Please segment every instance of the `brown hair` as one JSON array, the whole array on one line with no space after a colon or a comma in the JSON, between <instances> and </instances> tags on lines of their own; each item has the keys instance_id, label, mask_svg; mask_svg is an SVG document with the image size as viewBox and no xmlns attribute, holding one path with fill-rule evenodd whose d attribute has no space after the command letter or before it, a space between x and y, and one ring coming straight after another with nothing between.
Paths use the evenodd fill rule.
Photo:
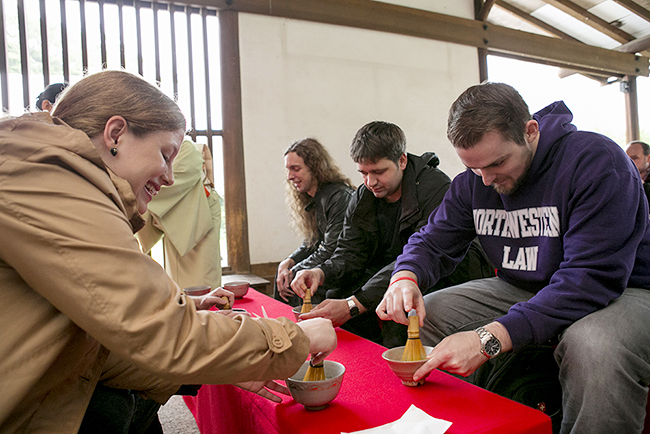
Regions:
<instances>
[{"instance_id":1,"label":"brown hair","mask_svg":"<svg viewBox=\"0 0 650 434\"><path fill-rule=\"evenodd\" d=\"M476 145L487 132L499 132L505 139L510 140L522 146L526 144L524 136L526 124L531 118L528 107L519 93L512 87L503 83L485 83L473 86L464 91L452 105L449 112L447 132L447 137L455 148L468 149Z\"/></svg>"},{"instance_id":2,"label":"brown hair","mask_svg":"<svg viewBox=\"0 0 650 434\"><path fill-rule=\"evenodd\" d=\"M103 132L106 122L113 116L118 115L124 117L132 134L141 136L153 132L186 130L186 121L177 104L168 97L159 89L139 76L123 71L108 70L90 75L73 85L66 88L58 99L51 115L57 117L72 127L83 131L92 139Z\"/></svg>"},{"instance_id":3,"label":"brown hair","mask_svg":"<svg viewBox=\"0 0 650 434\"><path fill-rule=\"evenodd\" d=\"M306 138L293 142L285 151L284 155L293 152L303 159L304 163L318 183L318 187L326 183L342 183L354 188L351 180L343 174L322 144L313 138ZM286 200L291 210L292 224L296 230L303 234L309 245L314 245L318 240L318 228L314 212L305 213L305 208L313 198L306 193L299 193L288 179Z\"/></svg>"},{"instance_id":4,"label":"brown hair","mask_svg":"<svg viewBox=\"0 0 650 434\"><path fill-rule=\"evenodd\" d=\"M355 163L365 162L374 163L386 157L397 165L400 157L406 152L406 138L404 132L396 125L391 123L380 121L374 121L365 125L357 131L350 147L350 155Z\"/></svg>"}]
</instances>

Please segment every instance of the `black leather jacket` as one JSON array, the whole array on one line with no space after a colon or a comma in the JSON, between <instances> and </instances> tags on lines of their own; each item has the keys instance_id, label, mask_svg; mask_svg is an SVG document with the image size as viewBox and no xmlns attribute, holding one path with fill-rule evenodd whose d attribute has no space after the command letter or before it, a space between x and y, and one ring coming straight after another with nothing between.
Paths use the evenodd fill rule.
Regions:
<instances>
[{"instance_id":1,"label":"black leather jacket","mask_svg":"<svg viewBox=\"0 0 650 434\"><path fill-rule=\"evenodd\" d=\"M294 276L298 271L317 267L330 257L336 248L338 238L342 230L345 213L354 190L348 185L340 183L328 183L319 187L313 199L305 208L305 212L315 212L317 221L319 238L317 244L310 246L306 241L289 256L296 263L292 268Z\"/></svg>"},{"instance_id":2,"label":"black leather jacket","mask_svg":"<svg viewBox=\"0 0 650 434\"><path fill-rule=\"evenodd\" d=\"M373 311L381 300L390 280L396 257L388 261L383 253L378 251L378 227L376 215L376 204L379 200L362 184L354 194L347 209L343 230L336 249L332 256L320 266L325 276L325 284L327 288L337 288L335 298L342 298L354 294L367 309ZM407 154L408 162L404 171L402 183L401 213L399 231L402 245L406 244L410 235L427 223L430 214L441 202L450 185L450 178L437 168L439 160L435 153L426 153L421 156ZM328 298L333 293L328 292Z\"/></svg>"}]
</instances>

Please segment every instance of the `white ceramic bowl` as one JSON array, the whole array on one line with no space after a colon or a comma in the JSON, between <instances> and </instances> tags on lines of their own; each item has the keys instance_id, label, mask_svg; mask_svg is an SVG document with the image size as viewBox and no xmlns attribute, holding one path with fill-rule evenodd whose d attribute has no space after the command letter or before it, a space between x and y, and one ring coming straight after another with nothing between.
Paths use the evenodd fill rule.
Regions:
<instances>
[{"instance_id":1,"label":"white ceramic bowl","mask_svg":"<svg viewBox=\"0 0 650 434\"><path fill-rule=\"evenodd\" d=\"M424 384L426 378L423 378L418 381L413 381L413 375L421 365L422 366L427 360L411 361L401 361L401 359L405 346L400 346L387 350L382 354L382 358L387 362L390 368L405 386L416 386ZM429 346L424 346L426 354L429 355L433 348Z\"/></svg>"},{"instance_id":2,"label":"white ceramic bowl","mask_svg":"<svg viewBox=\"0 0 650 434\"><path fill-rule=\"evenodd\" d=\"M235 298L241 298L245 296L248 291L250 283L247 281L233 281L223 285L223 288L234 293Z\"/></svg>"},{"instance_id":3,"label":"white ceramic bowl","mask_svg":"<svg viewBox=\"0 0 650 434\"><path fill-rule=\"evenodd\" d=\"M308 410L320 410L326 408L333 399L338 395L343 379L345 371L344 365L334 361L324 360L324 370L326 379L322 381L302 381L309 366L309 361L306 361L301 367L296 374L286 380L286 384L294 400L301 404Z\"/></svg>"}]
</instances>

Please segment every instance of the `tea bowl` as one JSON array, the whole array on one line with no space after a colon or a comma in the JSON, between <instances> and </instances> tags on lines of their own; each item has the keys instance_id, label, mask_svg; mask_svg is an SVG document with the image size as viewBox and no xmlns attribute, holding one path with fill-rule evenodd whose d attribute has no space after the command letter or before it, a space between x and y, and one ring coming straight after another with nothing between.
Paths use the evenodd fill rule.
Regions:
<instances>
[{"instance_id":1,"label":"tea bowl","mask_svg":"<svg viewBox=\"0 0 650 434\"><path fill-rule=\"evenodd\" d=\"M249 289L250 282L246 281L233 281L223 285L223 288L233 293L236 298L241 298L245 296Z\"/></svg>"},{"instance_id":2,"label":"tea bowl","mask_svg":"<svg viewBox=\"0 0 650 434\"><path fill-rule=\"evenodd\" d=\"M207 294L211 291L211 287L208 285L202 285L200 286L195 286L184 288L183 291L186 295L193 296L202 296Z\"/></svg>"},{"instance_id":3,"label":"tea bowl","mask_svg":"<svg viewBox=\"0 0 650 434\"><path fill-rule=\"evenodd\" d=\"M382 354L382 358L386 361L393 372L402 382L405 386L416 386L424 384L426 378L423 378L418 381L413 381L413 375L426 361L426 359L415 361L402 361L401 359L405 346L400 346L387 350ZM426 354L429 355L433 348L429 346L424 346Z\"/></svg>"},{"instance_id":4,"label":"tea bowl","mask_svg":"<svg viewBox=\"0 0 650 434\"><path fill-rule=\"evenodd\" d=\"M300 321L300 319L299 317L301 313L302 306L297 306L293 308L292 311L296 320L296 321ZM319 305L317 304L315 305L313 305L312 309L316 308Z\"/></svg>"},{"instance_id":5,"label":"tea bowl","mask_svg":"<svg viewBox=\"0 0 650 434\"><path fill-rule=\"evenodd\" d=\"M309 366L309 361L306 361L297 372L286 380L286 384L294 400L302 405L308 410L320 410L326 408L333 399L338 395L343 379L345 371L344 365L334 361L324 360L324 370L326 379L321 381L302 381Z\"/></svg>"}]
</instances>

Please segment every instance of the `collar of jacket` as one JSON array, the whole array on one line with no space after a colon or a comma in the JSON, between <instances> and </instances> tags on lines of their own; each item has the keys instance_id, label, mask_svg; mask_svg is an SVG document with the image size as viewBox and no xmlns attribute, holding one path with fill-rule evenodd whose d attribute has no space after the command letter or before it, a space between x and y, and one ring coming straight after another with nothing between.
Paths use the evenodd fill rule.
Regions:
<instances>
[{"instance_id":1,"label":"collar of jacket","mask_svg":"<svg viewBox=\"0 0 650 434\"><path fill-rule=\"evenodd\" d=\"M439 164L439 160L435 153L425 153L421 156L417 156L409 153L407 154L408 162L403 174L402 185L401 207L400 222L400 232L404 231L420 220L421 216L421 211L419 205L417 192L420 175L426 167L436 168ZM363 185L359 187L359 199L356 207L352 212L351 219L355 224L364 229L373 232L378 230L376 218L376 197Z\"/></svg>"},{"instance_id":2,"label":"collar of jacket","mask_svg":"<svg viewBox=\"0 0 650 434\"><path fill-rule=\"evenodd\" d=\"M305 212L310 212L315 207L319 200L331 190L335 187L335 183L326 183L319 186L314 196L310 202L304 208Z\"/></svg>"}]
</instances>

